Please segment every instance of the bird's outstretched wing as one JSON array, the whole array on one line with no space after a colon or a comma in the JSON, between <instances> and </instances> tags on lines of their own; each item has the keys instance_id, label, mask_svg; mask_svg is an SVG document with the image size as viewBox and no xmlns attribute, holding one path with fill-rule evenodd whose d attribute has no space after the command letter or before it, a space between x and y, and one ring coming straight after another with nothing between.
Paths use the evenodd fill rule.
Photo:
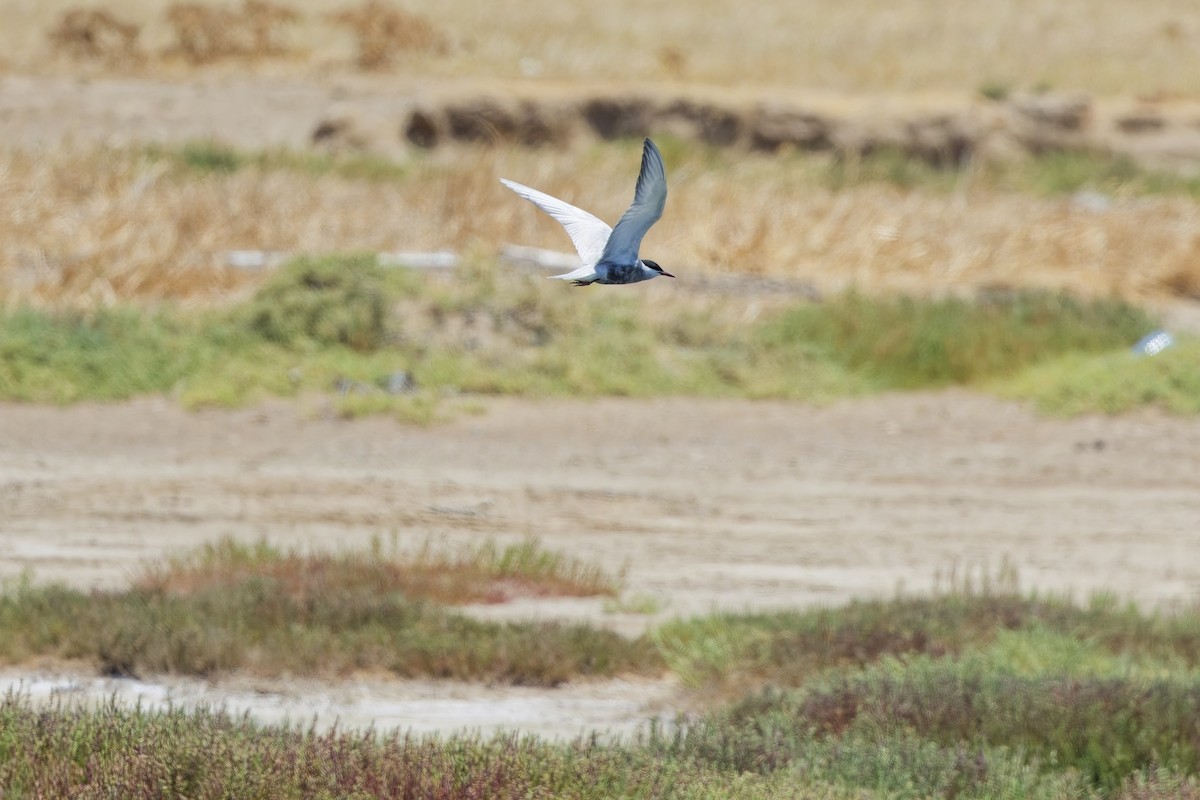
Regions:
<instances>
[{"instance_id":1,"label":"bird's outstretched wing","mask_svg":"<svg viewBox=\"0 0 1200 800\"><path fill-rule=\"evenodd\" d=\"M507 179L501 179L502 183L523 198L535 205L562 225L571 239L588 273L599 261L611 234L612 230L606 223L585 211L547 194Z\"/></svg>"},{"instance_id":2,"label":"bird's outstretched wing","mask_svg":"<svg viewBox=\"0 0 1200 800\"><path fill-rule=\"evenodd\" d=\"M599 260L622 264L636 262L642 239L651 226L661 218L666 203L667 187L665 168L661 154L656 145L648 137L644 143L641 167L632 204L619 220L608 239Z\"/></svg>"}]
</instances>

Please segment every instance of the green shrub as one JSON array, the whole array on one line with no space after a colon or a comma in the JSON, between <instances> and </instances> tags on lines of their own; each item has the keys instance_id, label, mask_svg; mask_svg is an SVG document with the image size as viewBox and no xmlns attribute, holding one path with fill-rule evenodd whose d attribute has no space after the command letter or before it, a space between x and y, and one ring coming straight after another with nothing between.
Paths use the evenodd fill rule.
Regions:
<instances>
[{"instance_id":1,"label":"green shrub","mask_svg":"<svg viewBox=\"0 0 1200 800\"><path fill-rule=\"evenodd\" d=\"M1020 677L949 660L918 659L908 665L886 665L860 674L838 673L805 689L759 693L699 723L688 745L707 761L745 768L754 763L792 763L808 749L808 737L886 743L899 731L945 748L976 750L1007 748L1048 769L1073 768L1094 786L1109 791L1117 790L1131 773L1159 765L1194 775L1200 767L1200 684L1180 681L1052 676Z\"/></svg>"},{"instance_id":2,"label":"green shrub","mask_svg":"<svg viewBox=\"0 0 1200 800\"><path fill-rule=\"evenodd\" d=\"M384 269L377 264L373 256L365 255L354 257L303 257L288 263L267 281L241 313L249 330L270 341L291 348L300 348L307 345L330 346L340 345L362 352L377 350L388 341L388 316L395 294Z\"/></svg>"},{"instance_id":3,"label":"green shrub","mask_svg":"<svg viewBox=\"0 0 1200 800\"><path fill-rule=\"evenodd\" d=\"M1002 395L1033 400L1042 411L1054 414L1069 415L1090 412L1119 413L1146 406L1154 406L1178 414L1200 414L1200 340L1186 339L1154 356L1137 356L1126 350L1095 355L1070 354L1030 368L994 387Z\"/></svg>"},{"instance_id":4,"label":"green shrub","mask_svg":"<svg viewBox=\"0 0 1200 800\"><path fill-rule=\"evenodd\" d=\"M842 736L829 736L811 726L798 712L790 695L772 692L756 696L748 708L745 703L730 712L718 712L690 725L654 727L644 740L644 746L662 757L694 761L709 769L790 776L795 786L813 782L860 790L870 790L888 798L1040 798L1087 797L1089 791L1076 774L1066 771L1051 773L1018 751L971 742L942 745L897 726L889 731L851 731Z\"/></svg>"},{"instance_id":5,"label":"green shrub","mask_svg":"<svg viewBox=\"0 0 1200 800\"><path fill-rule=\"evenodd\" d=\"M1097 627L1121 630L1140 625L1150 635L1146 619L1137 615L1125 626L1063 601L1027 597L1009 592L979 592L936 596L853 601L844 607L748 614L725 614L668 623L655 633L671 667L692 684L719 683L733 676L740 681L755 680L795 687L832 668L861 667L888 657L953 654L988 643L998 632L1042 626L1055 630L1092 632Z\"/></svg>"},{"instance_id":6,"label":"green shrub","mask_svg":"<svg viewBox=\"0 0 1200 800\"><path fill-rule=\"evenodd\" d=\"M1127 346L1153 327L1153 322L1144 312L1118 299L1086 300L1059 293L1019 290L973 301L956 298L928 300L905 296L877 298L851 291L822 303L797 306L765 324L759 336L766 347L803 349L864 373L886 387L910 388L974 383L994 376L1011 374L1020 368L1068 352L1096 352Z\"/></svg>"}]
</instances>

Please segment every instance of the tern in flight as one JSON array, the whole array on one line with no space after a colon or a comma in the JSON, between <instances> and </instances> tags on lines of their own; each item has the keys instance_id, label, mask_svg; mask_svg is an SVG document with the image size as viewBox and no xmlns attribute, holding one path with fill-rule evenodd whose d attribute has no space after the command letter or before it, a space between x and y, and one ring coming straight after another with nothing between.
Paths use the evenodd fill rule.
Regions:
<instances>
[{"instance_id":1,"label":"tern in flight","mask_svg":"<svg viewBox=\"0 0 1200 800\"><path fill-rule=\"evenodd\" d=\"M613 228L588 212L534 189L506 179L501 179L502 183L524 199L528 200L561 224L571 239L583 263L581 267L571 272L550 277L573 282L577 287L593 284L628 284L663 276L674 278L654 261L639 258L638 253L642 239L653 224L662 216L667 194L665 167L657 146L648 137L644 143L641 165L633 202Z\"/></svg>"}]
</instances>

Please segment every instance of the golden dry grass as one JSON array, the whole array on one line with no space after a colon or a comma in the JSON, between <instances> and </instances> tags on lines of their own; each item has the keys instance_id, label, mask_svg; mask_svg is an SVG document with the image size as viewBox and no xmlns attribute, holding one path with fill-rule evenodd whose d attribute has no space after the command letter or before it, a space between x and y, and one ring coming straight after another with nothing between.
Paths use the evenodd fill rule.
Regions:
<instances>
[{"instance_id":1,"label":"golden dry grass","mask_svg":"<svg viewBox=\"0 0 1200 800\"><path fill-rule=\"evenodd\" d=\"M140 33L139 26L123 22L101 9L76 8L65 12L54 27L48 31L48 38L52 45L76 59L97 61L113 64L129 64L140 60L141 54L137 46L137 40Z\"/></svg>"},{"instance_id":2,"label":"golden dry grass","mask_svg":"<svg viewBox=\"0 0 1200 800\"><path fill-rule=\"evenodd\" d=\"M401 68L423 75L572 80L602 78L623 82L679 80L736 87L750 84L825 88L839 91L975 89L984 85L1051 86L1114 94L1162 95L1195 94L1200 70L1200 23L1192 0L1149 0L1136 4L1121 0L1017 0L1005 3L963 3L952 0L850 0L838 3L795 3L779 0L739 6L708 0L649 3L627 0L587 4L538 0L479 3L472 0L446 0L438 4L396 2L398 9L422 14L447 37L450 47L407 57ZM76 0L0 0L0 49L9 63L27 69L46 61L45 33ZM310 0L290 4L305 15L296 25L294 43L308 67L355 63L355 45L350 31L329 25L324 15L350 6L345 0ZM163 13L173 0L105 0L98 5L129 22L144 26L144 41L156 52L169 45L170 31Z\"/></svg>"},{"instance_id":3,"label":"golden dry grass","mask_svg":"<svg viewBox=\"0 0 1200 800\"><path fill-rule=\"evenodd\" d=\"M181 56L192 64L204 64L229 57L258 58L285 54L287 50L284 40L286 29L297 22L301 15L288 6L263 0L246 0L240 7L188 2L176 2L166 9L166 18L174 33L174 45L166 53Z\"/></svg>"},{"instance_id":4,"label":"golden dry grass","mask_svg":"<svg viewBox=\"0 0 1200 800\"><path fill-rule=\"evenodd\" d=\"M1006 4L955 4L942 0L793 4L775 0L731 12L713 2L648 4L620 0L601 6L447 0L433 11L411 3L376 4L336 0L179 3L174 0L108 0L95 7L137 27L136 48L145 60L89 56L89 69L154 70L154 76L201 74L224 49L240 55L230 70L278 69L319 80L344 70L375 66L426 78L520 79L560 94L585 81L629 86L682 81L737 95L817 87L855 93L951 89L1047 84L1102 92L1156 96L1195 92L1200 66L1200 31L1187 0L1152 0L1134 10L1119 0L1022 1ZM298 252L447 248L492 253L507 242L569 249L559 228L500 187L495 178L510 177L578 202L612 221L626 205L637 162L635 147L576 145L553 151L451 149L414 162L406 179L389 182L286 170L183 174L169 163L87 146L34 155L0 151L0 299L92 304L126 298L182 297L216 301L258 278L225 268L226 251L243 248ZM999 191L964 180L958 192L878 184L825 189L802 159L739 155L713 164L700 152L683 152L671 161L673 193L666 218L648 238L646 254L686 274L726 271L807 280L826 290L848 286L927 291L1000 284L1051 286L1137 298L1200 293L1200 241L1191 200L1161 197L1119 203L1102 214L1072 208L1066 201ZM48 36L75 2L0 0L0 71L79 70L55 55ZM180 9L245 20L234 41L193 41L194 58L162 58L181 50ZM364 51L364 30L419 35L398 60L385 43Z\"/></svg>"},{"instance_id":5,"label":"golden dry grass","mask_svg":"<svg viewBox=\"0 0 1200 800\"><path fill-rule=\"evenodd\" d=\"M379 70L392 66L400 52L425 51L444 52L446 48L445 38L425 17L402 10L380 0L365 0L361 5L346 8L330 14L327 18L333 23L347 27L354 32L358 42L356 62L359 67L368 70Z\"/></svg>"},{"instance_id":6,"label":"golden dry grass","mask_svg":"<svg viewBox=\"0 0 1200 800\"><path fill-rule=\"evenodd\" d=\"M558 226L497 183L504 175L580 204L612 222L628 204L639 158L636 144L552 150L450 148L413 162L404 177L385 180L251 166L228 172L197 172L137 151L70 150L33 154L11 149L0 151L0 299L91 303L127 298L181 297L215 301L258 278L224 266L228 250L248 248L298 253L438 249L493 254L507 242L569 251L569 241ZM715 163L702 152L687 151L667 158L673 188L664 218L648 235L642 252L680 274L682 288L693 275L726 272L806 280L827 291L849 286L934 292L999 284L1065 287L1088 293L1115 293L1135 299L1166 295L1200 284L1200 240L1194 199L1165 196L1119 199L1103 214L1075 208L1066 200L964 185L953 191L874 184L852 185L833 192L811 177L813 160L744 154Z\"/></svg>"}]
</instances>

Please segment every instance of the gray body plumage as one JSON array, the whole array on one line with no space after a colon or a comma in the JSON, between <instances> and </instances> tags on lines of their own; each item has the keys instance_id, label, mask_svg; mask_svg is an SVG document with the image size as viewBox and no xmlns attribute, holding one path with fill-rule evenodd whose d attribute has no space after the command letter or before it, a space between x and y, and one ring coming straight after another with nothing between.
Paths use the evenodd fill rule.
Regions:
<instances>
[{"instance_id":1,"label":"gray body plumage","mask_svg":"<svg viewBox=\"0 0 1200 800\"><path fill-rule=\"evenodd\" d=\"M641 166L633 202L613 228L589 213L540 191L506 179L500 179L503 184L562 224L572 241L583 263L579 269L552 278L570 281L576 285L634 283L660 276L675 277L652 261L640 259L638 255L641 242L647 231L662 216L667 193L665 168L661 154L650 138L644 142Z\"/></svg>"},{"instance_id":2,"label":"gray body plumage","mask_svg":"<svg viewBox=\"0 0 1200 800\"><path fill-rule=\"evenodd\" d=\"M638 282L656 277L663 273L649 268L639 259L635 264L619 264L602 262L596 265L594 269L596 277L593 282L603 284L625 284Z\"/></svg>"}]
</instances>

